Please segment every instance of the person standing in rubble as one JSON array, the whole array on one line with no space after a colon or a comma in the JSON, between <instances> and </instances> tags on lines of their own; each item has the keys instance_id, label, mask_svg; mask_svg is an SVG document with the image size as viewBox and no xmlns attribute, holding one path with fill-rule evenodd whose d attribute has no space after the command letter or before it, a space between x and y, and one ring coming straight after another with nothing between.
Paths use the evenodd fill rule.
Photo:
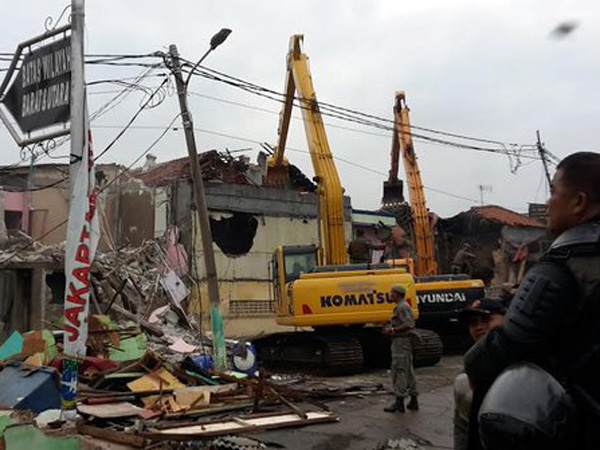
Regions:
<instances>
[{"instance_id":1,"label":"person standing in rubble","mask_svg":"<svg viewBox=\"0 0 600 450\"><path fill-rule=\"evenodd\" d=\"M373 246L370 242L364 235L363 230L359 229L356 232L356 236L350 243L347 250L350 258L350 262L358 264L361 263L371 263L371 250Z\"/></svg>"},{"instance_id":2,"label":"person standing in rubble","mask_svg":"<svg viewBox=\"0 0 600 450\"><path fill-rule=\"evenodd\" d=\"M600 448L600 311L600 153L580 152L567 157L559 163L551 184L551 195L547 203L547 230L557 236L540 262L527 273L516 292L502 325L493 329L469 350L465 357L465 370L473 387L473 401L469 424L468 450L530 449L552 449L573 448L586 450Z\"/></svg>"},{"instance_id":3,"label":"person standing in rubble","mask_svg":"<svg viewBox=\"0 0 600 450\"><path fill-rule=\"evenodd\" d=\"M473 266L476 256L472 251L472 246L468 243L464 243L462 247L456 254L451 264L452 272L455 274L466 274L471 276L473 270Z\"/></svg>"},{"instance_id":4,"label":"person standing in rubble","mask_svg":"<svg viewBox=\"0 0 600 450\"><path fill-rule=\"evenodd\" d=\"M391 370L395 401L383 410L387 412L405 412L404 398L410 397L409 403L405 407L416 412L419 408L415 374L413 364L413 351L410 336L415 327L415 321L412 309L406 300L406 288L400 284L392 286L391 297L396 303L392 316L388 324L383 328L382 332L391 337Z\"/></svg>"}]
</instances>

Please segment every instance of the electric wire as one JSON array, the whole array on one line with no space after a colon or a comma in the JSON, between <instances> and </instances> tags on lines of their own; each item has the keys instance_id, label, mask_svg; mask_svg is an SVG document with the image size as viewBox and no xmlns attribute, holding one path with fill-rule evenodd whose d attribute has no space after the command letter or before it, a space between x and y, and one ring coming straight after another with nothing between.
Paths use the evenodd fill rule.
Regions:
<instances>
[{"instance_id":1,"label":"electric wire","mask_svg":"<svg viewBox=\"0 0 600 450\"><path fill-rule=\"evenodd\" d=\"M194 131L198 132L240 141L260 145L264 143L264 141L227 133L219 132L202 128L194 127ZM333 156L334 160L339 161L346 164L375 174L387 177L387 173L375 169L338 156ZM438 189L425 186L425 189L459 199L475 203L479 203L479 201L475 199L455 194ZM289 146L286 146L286 151L288 151L310 155L310 151L305 149L301 149ZM131 129L149 130L162 128L163 127L148 125L131 126ZM99 129L106 128L119 128L118 126L98 124L94 127ZM178 130L178 127L174 127L174 130Z\"/></svg>"},{"instance_id":2,"label":"electric wire","mask_svg":"<svg viewBox=\"0 0 600 450\"><path fill-rule=\"evenodd\" d=\"M285 101L285 94L256 84L228 74L204 66L200 66L195 70L194 74L209 79L222 82L233 86L238 87L253 93L264 93L273 95L279 97L278 101ZM334 105L326 102L318 101L319 109L375 121L385 123L389 123L394 124L393 120L366 113L357 110ZM519 144L514 143L459 134L411 124L411 128L442 135L473 141L497 144L505 146L514 146L519 147ZM191 61L181 57L180 59L190 65ZM526 147L535 147L533 144Z\"/></svg>"},{"instance_id":3,"label":"electric wire","mask_svg":"<svg viewBox=\"0 0 600 450\"><path fill-rule=\"evenodd\" d=\"M418 140L428 141L441 145L475 151L506 155L509 160L509 169L514 174L522 164L522 159L539 160L539 156L523 154L528 151L534 151L535 145L519 145L511 143L504 143L500 141L484 140L490 142L498 142L499 149L448 140L413 132L412 129L416 127L411 125L411 135ZM322 115L359 124L360 125L390 131L394 128L386 124L392 122L388 119L362 113L358 116L354 116L346 111L354 111L347 108L335 107L329 104L324 112L322 101L317 103L295 98L292 103L298 108L316 110ZM281 103L285 103L285 95L267 88L215 71L223 77L209 73L201 66L196 69L194 73L214 81L218 81L241 89L256 95ZM439 134L453 134L464 139L469 139L473 137L453 133L441 132ZM376 117L379 122L366 117ZM484 141L480 138L474 138L470 140L478 139ZM440 131L428 128L427 130ZM184 60L189 64L189 60Z\"/></svg>"},{"instance_id":4,"label":"electric wire","mask_svg":"<svg viewBox=\"0 0 600 450\"><path fill-rule=\"evenodd\" d=\"M449 145L468 150L484 151L489 152L498 153L497 149L484 148L467 144L451 143L447 141L418 134L411 133L414 140L422 142L431 142L443 145ZM215 101L271 114L279 115L278 112L265 108L257 107L239 102L232 101L194 92L190 92L190 94ZM391 132L394 132L394 127L386 126L372 122L356 121L341 117L336 114L325 114L336 119L352 121L364 126L369 126ZM330 128L337 128L363 134L382 137L389 138L389 134L376 133L338 125L330 123L324 123ZM540 158L532 155L520 155L520 157L537 161ZM296 120L303 120L303 117L291 116ZM525 145L523 148L526 149Z\"/></svg>"},{"instance_id":5,"label":"electric wire","mask_svg":"<svg viewBox=\"0 0 600 450\"><path fill-rule=\"evenodd\" d=\"M116 136L99 154L94 157L94 161L96 161L109 151L114 145L125 133L132 125L142 112L143 112L153 99L155 95L159 92L168 81L166 78L160 85L148 98L140 107L129 121L125 126Z\"/></svg>"},{"instance_id":6,"label":"electric wire","mask_svg":"<svg viewBox=\"0 0 600 450\"><path fill-rule=\"evenodd\" d=\"M411 124L411 129L420 130L425 132L459 139L498 145L501 148L488 148L451 141L413 133L413 137L442 145L478 151L504 154L516 160L514 164L510 161L513 173L520 164L520 157L535 158L535 157L522 155L523 151L533 150L534 145L520 145L513 143L449 132ZM285 94L276 91L219 71L203 66L198 66L192 74L218 81L279 102L285 102ZM386 127L381 125L393 123L392 120L356 110L335 105L325 102L318 102L322 114L342 120L352 121L361 125L379 128L388 131L390 127ZM138 66L151 68L156 68L159 64L143 64L138 62L128 63L118 62L127 59L135 59L157 57L163 58L164 65L170 69L166 55L160 52L142 54L117 54L85 55L98 58L86 61L92 64L118 64ZM190 60L181 57L181 60L185 63L183 69L188 71L193 64ZM297 107L310 107L298 103L303 103L296 98Z\"/></svg>"}]
</instances>

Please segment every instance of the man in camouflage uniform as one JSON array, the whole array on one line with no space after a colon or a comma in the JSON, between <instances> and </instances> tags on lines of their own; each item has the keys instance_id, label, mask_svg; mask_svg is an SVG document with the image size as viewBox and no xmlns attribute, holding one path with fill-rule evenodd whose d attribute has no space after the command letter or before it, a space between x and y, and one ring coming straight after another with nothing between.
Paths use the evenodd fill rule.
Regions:
<instances>
[{"instance_id":1,"label":"man in camouflage uniform","mask_svg":"<svg viewBox=\"0 0 600 450\"><path fill-rule=\"evenodd\" d=\"M416 326L411 306L405 300L406 290L403 285L393 285L391 295L397 303L390 321L383 329L383 333L391 337L391 355L392 359L391 368L394 391L396 398L395 402L383 410L387 412L405 412L404 397L411 397L406 407L415 411L419 409L415 376L413 364L413 355L410 335Z\"/></svg>"}]
</instances>

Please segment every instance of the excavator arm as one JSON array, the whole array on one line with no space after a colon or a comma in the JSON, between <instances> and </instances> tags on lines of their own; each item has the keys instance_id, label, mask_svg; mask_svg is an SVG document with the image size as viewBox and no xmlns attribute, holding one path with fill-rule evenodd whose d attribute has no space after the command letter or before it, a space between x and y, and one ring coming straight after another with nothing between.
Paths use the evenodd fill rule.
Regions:
<instances>
[{"instance_id":1,"label":"excavator arm","mask_svg":"<svg viewBox=\"0 0 600 450\"><path fill-rule=\"evenodd\" d=\"M382 208L388 210L398 210L405 202L403 194L403 182L398 178L400 153L400 147L398 139L394 137L392 140L391 157L391 161L389 173L387 181L384 181L383 189Z\"/></svg>"},{"instance_id":2,"label":"excavator arm","mask_svg":"<svg viewBox=\"0 0 600 450\"><path fill-rule=\"evenodd\" d=\"M396 146L401 150L409 193L410 202L413 212L416 250L418 257L415 264L415 271L418 276L429 276L437 274L437 266L433 234L430 224L422 180L413 144L409 115L409 109L406 105L404 91L396 92L394 111L394 143L392 149Z\"/></svg>"},{"instance_id":3,"label":"excavator arm","mask_svg":"<svg viewBox=\"0 0 600 450\"><path fill-rule=\"evenodd\" d=\"M284 155L290 123L296 87L289 62L290 55L288 53L288 67L286 72L285 87L285 98L279 118L278 133L278 141L273 154L267 160L267 165L266 184L272 187L283 189L288 188L289 178L289 163ZM292 52L292 48L290 48L290 53Z\"/></svg>"},{"instance_id":4,"label":"excavator arm","mask_svg":"<svg viewBox=\"0 0 600 450\"><path fill-rule=\"evenodd\" d=\"M345 241L344 220L343 189L329 145L313 84L307 56L302 50L303 34L291 36L289 51L287 57L287 68L285 85L286 97L280 116L277 145L274 154L268 158L266 181L268 185L284 188L288 183L288 164L284 155L287 138L294 101L294 93L297 93L299 105L301 109L308 146L318 188L319 202L319 228L321 245L319 253L319 264L334 265L346 264L348 260Z\"/></svg>"}]
</instances>

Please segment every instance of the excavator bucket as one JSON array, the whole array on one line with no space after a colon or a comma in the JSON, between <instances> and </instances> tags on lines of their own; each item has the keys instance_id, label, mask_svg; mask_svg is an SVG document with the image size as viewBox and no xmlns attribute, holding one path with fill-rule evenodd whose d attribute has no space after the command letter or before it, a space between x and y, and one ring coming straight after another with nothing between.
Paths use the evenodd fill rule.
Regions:
<instances>
[{"instance_id":1,"label":"excavator bucket","mask_svg":"<svg viewBox=\"0 0 600 450\"><path fill-rule=\"evenodd\" d=\"M268 166L265 181L265 185L276 188L281 189L287 189L289 182L289 166L287 164L279 166Z\"/></svg>"},{"instance_id":2,"label":"excavator bucket","mask_svg":"<svg viewBox=\"0 0 600 450\"><path fill-rule=\"evenodd\" d=\"M393 181L384 181L383 188L382 209L396 209L400 205L404 203L403 190L403 182L400 180Z\"/></svg>"}]
</instances>

